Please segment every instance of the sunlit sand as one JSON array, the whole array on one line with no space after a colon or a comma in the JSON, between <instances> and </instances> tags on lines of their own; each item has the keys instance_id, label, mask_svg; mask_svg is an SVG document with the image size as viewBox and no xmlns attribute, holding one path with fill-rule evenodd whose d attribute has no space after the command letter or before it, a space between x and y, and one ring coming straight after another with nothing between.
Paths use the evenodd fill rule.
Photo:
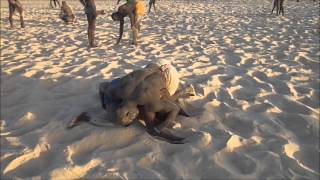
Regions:
<instances>
[{"instance_id":1,"label":"sunlit sand","mask_svg":"<svg viewBox=\"0 0 320 180\"><path fill-rule=\"evenodd\" d=\"M65 24L59 18L59 9L49 9L49 1L31 0L21 0L25 10L25 29L21 29L18 16L14 17L15 30L9 28L7 0L1 0L1 178L6 179L16 178L69 179L84 178L131 179L319 179L319 1L305 0L297 1L284 1L285 16L270 15L271 7L271 0L224 0L184 1L162 0L155 3L159 12L148 14L143 21L141 34L138 46L131 46L129 19L126 19L125 33L120 45L115 45L118 35L119 24L112 21L110 15L116 8L116 0L103 0L95 2L100 9L105 9L107 14L98 17L96 34L98 48L88 49L87 22L80 1L70 1L78 21L73 24ZM107 127L96 127L85 123L67 131L66 126L69 121L83 111L88 111L94 120L104 120L106 116L100 105L98 94L98 86L100 82L112 80L158 59L166 59L171 61L180 73L183 83L194 85L198 95L186 100L188 105L194 109L194 116L188 117L178 116L177 121L181 124L173 131L178 135L186 138L185 144L175 145L155 139L138 123L126 128L111 124Z\"/></svg>"}]
</instances>

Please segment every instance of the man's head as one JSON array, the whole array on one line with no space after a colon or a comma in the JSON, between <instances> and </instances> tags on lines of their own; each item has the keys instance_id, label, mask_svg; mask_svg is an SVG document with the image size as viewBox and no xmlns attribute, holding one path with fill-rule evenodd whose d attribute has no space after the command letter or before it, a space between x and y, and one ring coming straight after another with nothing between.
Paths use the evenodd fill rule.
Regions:
<instances>
[{"instance_id":1,"label":"man's head","mask_svg":"<svg viewBox=\"0 0 320 180\"><path fill-rule=\"evenodd\" d=\"M113 12L111 16L113 20L114 21L120 21L121 17L122 17L120 13L118 12L114 12L114 14Z\"/></svg>"},{"instance_id":2,"label":"man's head","mask_svg":"<svg viewBox=\"0 0 320 180\"><path fill-rule=\"evenodd\" d=\"M136 104L128 101L124 101L124 103L118 108L116 112L117 116L117 119L120 124L124 126L129 126L135 119L138 116L139 112L139 111Z\"/></svg>"},{"instance_id":3,"label":"man's head","mask_svg":"<svg viewBox=\"0 0 320 180\"><path fill-rule=\"evenodd\" d=\"M65 6L66 5L66 1L62 1L62 5Z\"/></svg>"}]
</instances>

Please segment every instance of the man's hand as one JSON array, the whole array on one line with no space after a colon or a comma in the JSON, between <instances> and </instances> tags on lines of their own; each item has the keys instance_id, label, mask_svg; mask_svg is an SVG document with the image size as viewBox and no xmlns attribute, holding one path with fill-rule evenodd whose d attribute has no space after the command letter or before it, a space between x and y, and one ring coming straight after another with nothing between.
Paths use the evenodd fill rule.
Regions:
<instances>
[{"instance_id":1,"label":"man's hand","mask_svg":"<svg viewBox=\"0 0 320 180\"><path fill-rule=\"evenodd\" d=\"M81 122L86 122L90 121L90 117L88 116L86 112L82 112L80 115L75 118L67 125L67 129L71 129L72 128L79 125Z\"/></svg>"},{"instance_id":2,"label":"man's hand","mask_svg":"<svg viewBox=\"0 0 320 180\"><path fill-rule=\"evenodd\" d=\"M171 144L182 144L186 143L184 141L185 138L174 136L176 135L171 134L171 132L162 130L157 129L159 128L153 127L155 128L148 128L147 131L150 135L160 140L166 141L167 142Z\"/></svg>"}]
</instances>

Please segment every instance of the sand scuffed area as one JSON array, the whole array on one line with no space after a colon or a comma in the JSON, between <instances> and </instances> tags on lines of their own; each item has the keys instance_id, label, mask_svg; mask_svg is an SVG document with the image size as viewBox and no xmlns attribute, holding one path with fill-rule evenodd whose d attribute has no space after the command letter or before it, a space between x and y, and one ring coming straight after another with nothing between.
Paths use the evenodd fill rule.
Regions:
<instances>
[{"instance_id":1,"label":"sand scuffed area","mask_svg":"<svg viewBox=\"0 0 320 180\"><path fill-rule=\"evenodd\" d=\"M17 29L9 29L7 1L1 0L1 175L3 179L19 178L66 179L88 178L125 179L319 179L319 13L318 2L306 0L298 3L294 1L285 1L285 17L270 15L271 1L255 0L180 1L162 0L157 2L158 14L150 13L143 22L140 43L136 48L130 44L129 21L126 22L124 37L119 46L115 45L118 34L118 23L114 23L109 15L114 11L116 2L109 0L96 2L98 8L107 10L107 15L98 17L96 35L100 47L93 49L87 49L86 18L78 1L69 1L76 13L77 21L74 25L66 25L58 19L59 9L50 9L48 2L35 0L27 1L21 0L26 10L25 17L25 29L19 29L18 15L13 18ZM111 123L108 127L96 127L86 124L66 131L67 122L83 111L88 111L94 120L104 119L105 115L100 106L98 95L98 83L116 78L158 59L170 59L181 74L183 83L194 84L198 95L187 100L189 105L197 108L194 117L177 117L181 127L174 130L176 134L186 137L186 144L174 145L156 139L147 134L144 128L137 123L127 128L120 127Z\"/></svg>"}]
</instances>

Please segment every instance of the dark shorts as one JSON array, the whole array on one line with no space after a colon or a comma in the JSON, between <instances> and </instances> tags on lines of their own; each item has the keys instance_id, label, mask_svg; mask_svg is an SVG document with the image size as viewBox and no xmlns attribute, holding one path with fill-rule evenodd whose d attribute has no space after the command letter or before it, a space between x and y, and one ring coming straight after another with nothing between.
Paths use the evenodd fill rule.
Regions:
<instances>
[{"instance_id":1,"label":"dark shorts","mask_svg":"<svg viewBox=\"0 0 320 180\"><path fill-rule=\"evenodd\" d=\"M102 90L104 90L104 86L114 86L118 83L118 79L115 79L110 82L106 82L100 83L99 93L100 95L100 99L102 107L102 108L106 110L108 106L116 106L120 105L121 101L115 100L106 93Z\"/></svg>"},{"instance_id":2,"label":"dark shorts","mask_svg":"<svg viewBox=\"0 0 320 180\"><path fill-rule=\"evenodd\" d=\"M87 17L87 18L88 21L92 21L96 20L97 15L96 12L97 11L87 9L86 8L85 13Z\"/></svg>"}]
</instances>

